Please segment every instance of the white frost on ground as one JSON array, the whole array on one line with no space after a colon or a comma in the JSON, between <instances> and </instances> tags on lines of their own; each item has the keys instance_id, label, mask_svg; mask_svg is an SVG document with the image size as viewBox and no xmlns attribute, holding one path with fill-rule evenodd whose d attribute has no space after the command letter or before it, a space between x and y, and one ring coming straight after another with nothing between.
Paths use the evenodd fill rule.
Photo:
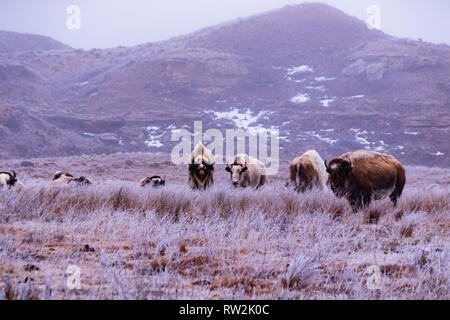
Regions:
<instances>
[{"instance_id":1,"label":"white frost on ground","mask_svg":"<svg viewBox=\"0 0 450 320\"><path fill-rule=\"evenodd\" d=\"M437 152L431 153L431 155L436 156L443 156L446 154L439 151L435 151Z\"/></svg>"},{"instance_id":2,"label":"white frost on ground","mask_svg":"<svg viewBox=\"0 0 450 320\"><path fill-rule=\"evenodd\" d=\"M354 99L363 98L366 96L362 95L354 95L356 96L352 96L347 99Z\"/></svg>"},{"instance_id":3,"label":"white frost on ground","mask_svg":"<svg viewBox=\"0 0 450 320\"><path fill-rule=\"evenodd\" d=\"M299 94L295 96L289 100L293 103L298 104L304 103L309 101L310 99L309 95L305 93L306 94Z\"/></svg>"},{"instance_id":4,"label":"white frost on ground","mask_svg":"<svg viewBox=\"0 0 450 320\"><path fill-rule=\"evenodd\" d=\"M166 133L164 132L158 135L158 129L159 131L160 127L154 126L147 126L146 129L148 133L148 141L147 139L144 143L149 147L153 147L158 148L163 147L163 145L159 139Z\"/></svg>"}]
</instances>

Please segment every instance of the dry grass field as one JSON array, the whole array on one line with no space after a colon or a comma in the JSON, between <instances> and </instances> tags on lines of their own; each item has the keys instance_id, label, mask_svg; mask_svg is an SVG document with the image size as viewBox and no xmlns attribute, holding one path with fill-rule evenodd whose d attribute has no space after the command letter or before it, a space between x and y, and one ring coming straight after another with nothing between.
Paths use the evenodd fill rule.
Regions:
<instances>
[{"instance_id":1,"label":"dry grass field","mask_svg":"<svg viewBox=\"0 0 450 320\"><path fill-rule=\"evenodd\" d=\"M173 166L167 155L142 153L27 160L11 160L2 162L2 170L14 169L26 187L21 193L4 190L0 192L0 299L450 299L449 280L450 246L450 208L449 195L450 169L407 167L407 184L397 207L393 208L389 200L374 202L367 210L354 214L345 200L338 199L329 191L300 194L284 187L288 164L283 162L277 176L271 178L271 184L259 190L231 188L224 166L216 166L215 186L208 191L191 191L187 186L187 166ZM94 184L88 187L48 188L48 183L55 171L60 169L87 176ZM166 187L157 189L139 187L136 181L145 176L155 174L166 175ZM366 282L370 276L365 269L376 264L381 270L380 290L368 290ZM66 269L72 264L80 267L81 289L70 290L66 285L69 276Z\"/></svg>"}]
</instances>

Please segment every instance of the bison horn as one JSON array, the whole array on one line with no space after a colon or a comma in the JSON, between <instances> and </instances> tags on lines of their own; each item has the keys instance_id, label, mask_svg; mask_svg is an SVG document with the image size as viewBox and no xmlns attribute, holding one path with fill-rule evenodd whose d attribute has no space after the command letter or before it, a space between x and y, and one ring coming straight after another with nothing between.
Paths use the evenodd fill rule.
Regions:
<instances>
[{"instance_id":1,"label":"bison horn","mask_svg":"<svg viewBox=\"0 0 450 320\"><path fill-rule=\"evenodd\" d=\"M345 170L348 175L353 169L353 165L351 160L347 160L345 163Z\"/></svg>"}]
</instances>

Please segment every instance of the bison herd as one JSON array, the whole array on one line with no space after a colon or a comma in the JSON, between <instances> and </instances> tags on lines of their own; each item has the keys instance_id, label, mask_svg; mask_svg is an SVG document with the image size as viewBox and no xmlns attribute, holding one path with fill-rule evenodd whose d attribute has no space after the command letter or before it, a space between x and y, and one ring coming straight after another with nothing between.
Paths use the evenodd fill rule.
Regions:
<instances>
[{"instance_id":1,"label":"bison herd","mask_svg":"<svg viewBox=\"0 0 450 320\"><path fill-rule=\"evenodd\" d=\"M315 150L311 150L292 160L289 169L289 176L286 182L286 187L293 186L296 191L303 192L316 188L320 190L329 187L337 197L345 197L355 212L370 204L372 200L377 200L387 197L396 205L405 185L405 170L399 161L391 156L365 150L360 150L344 154L327 162L323 160ZM257 189L269 183L264 163L245 154L237 154L234 159L233 163L226 166L225 170L230 173L230 179L233 187L251 187ZM196 146L191 154L188 166L188 184L193 190L206 189L214 184L214 171L215 159L210 150L200 143ZM77 178L67 172L57 171L49 185L52 188L67 185L86 186L92 184L84 175ZM17 179L16 171L0 172L0 188L15 189L20 192L24 187ZM165 179L160 176L143 177L139 182L140 187L160 187L165 185Z\"/></svg>"}]
</instances>

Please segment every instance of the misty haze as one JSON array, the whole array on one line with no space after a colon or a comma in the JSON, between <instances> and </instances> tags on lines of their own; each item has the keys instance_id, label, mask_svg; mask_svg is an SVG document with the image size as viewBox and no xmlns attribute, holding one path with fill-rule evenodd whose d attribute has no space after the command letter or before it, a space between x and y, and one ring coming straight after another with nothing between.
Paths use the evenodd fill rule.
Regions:
<instances>
[{"instance_id":1,"label":"misty haze","mask_svg":"<svg viewBox=\"0 0 450 320\"><path fill-rule=\"evenodd\" d=\"M438 299L449 300L450 213L449 209L450 157L450 45L447 1L328 1L320 2L265 0L253 3L208 1L153 3L138 1L46 1L8 1L0 4L0 248L0 299ZM76 275L81 271L82 277L70 284Z\"/></svg>"}]
</instances>

